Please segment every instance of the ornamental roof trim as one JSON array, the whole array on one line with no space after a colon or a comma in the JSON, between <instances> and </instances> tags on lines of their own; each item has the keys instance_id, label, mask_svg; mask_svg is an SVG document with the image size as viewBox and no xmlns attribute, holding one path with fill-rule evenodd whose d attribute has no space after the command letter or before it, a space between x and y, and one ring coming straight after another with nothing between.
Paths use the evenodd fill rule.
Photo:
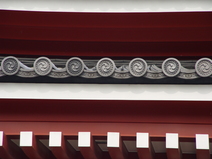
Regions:
<instances>
[{"instance_id":1,"label":"ornamental roof trim","mask_svg":"<svg viewBox=\"0 0 212 159\"><path fill-rule=\"evenodd\" d=\"M179 60L175 58L171 57L164 60L146 60L139 57L131 60L113 60L106 57L98 60L94 59L92 60L81 59L78 57L72 57L69 59L50 59L46 57L32 58L17 58L13 56L8 56L6 57L1 57L0 78L4 76L11 76L13 75L25 78L32 78L40 76L47 76L53 78L68 78L77 77L93 79L98 78L102 78L106 77L118 79L124 79L144 77L144 78L157 80L158 79L171 78L173 77L183 79L195 79L208 77L212 77L212 60L206 57L198 60Z\"/></svg>"}]
</instances>

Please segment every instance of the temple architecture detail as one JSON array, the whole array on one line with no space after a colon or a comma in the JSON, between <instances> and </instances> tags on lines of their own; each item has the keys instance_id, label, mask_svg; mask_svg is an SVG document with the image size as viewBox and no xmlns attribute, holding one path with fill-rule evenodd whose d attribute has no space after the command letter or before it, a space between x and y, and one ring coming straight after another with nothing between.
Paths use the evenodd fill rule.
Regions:
<instances>
[{"instance_id":1,"label":"temple architecture detail","mask_svg":"<svg viewBox=\"0 0 212 159\"><path fill-rule=\"evenodd\" d=\"M212 0L0 0L0 159L212 159Z\"/></svg>"},{"instance_id":2,"label":"temple architecture detail","mask_svg":"<svg viewBox=\"0 0 212 159\"><path fill-rule=\"evenodd\" d=\"M210 77L212 73L212 60L208 58L202 58L196 61L192 60L178 60L175 58L168 58L164 61L160 60L145 60L141 58L135 58L131 60L113 60L109 58L103 58L99 60L84 60L77 57L73 57L69 59L50 59L46 57L40 57L36 59L30 58L17 58L12 56L8 56L3 58L0 69L0 75L2 76L9 75L7 76L16 75L22 77L26 77L48 76L54 78L65 78L75 76L79 76L85 78L89 78L110 77L120 79L125 79L137 77L143 77L151 79L161 79L169 77L175 77L183 79L193 79L206 77Z\"/></svg>"}]
</instances>

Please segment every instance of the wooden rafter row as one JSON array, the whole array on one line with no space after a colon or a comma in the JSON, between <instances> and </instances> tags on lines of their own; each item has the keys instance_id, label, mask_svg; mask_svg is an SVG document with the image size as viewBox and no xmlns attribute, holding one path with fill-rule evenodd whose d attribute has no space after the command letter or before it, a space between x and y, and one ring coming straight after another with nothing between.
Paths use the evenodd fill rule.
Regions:
<instances>
[{"instance_id":1,"label":"wooden rafter row","mask_svg":"<svg viewBox=\"0 0 212 159\"><path fill-rule=\"evenodd\" d=\"M18 147L16 144L16 150L14 147L15 144L7 144L12 143L10 135L6 135L2 130L0 133L0 157L3 159L27 158L32 159L49 159L47 158L56 159L96 159L108 159L108 155L112 159L132 159L132 153L127 147L126 143L123 142L126 137L125 135L124 139L119 132L107 132L107 140L105 140L106 151L102 149L96 141L94 137L91 132L78 132L78 144L74 146L68 142L71 136L64 136L61 131L53 131L49 132L49 142L46 146L38 139L43 137L37 136L31 131L20 131L20 142ZM138 132L135 137L136 138L135 143L136 152L133 154L137 153L138 159L158 159L158 153L155 148L152 144L153 139L149 138L149 133ZM179 133L166 133L165 144L166 152L164 152L167 158L168 159L182 159L183 153L180 146L179 137ZM197 159L210 159L210 153L209 134L196 134L196 155ZM131 136L128 140L134 141Z\"/></svg>"}]
</instances>

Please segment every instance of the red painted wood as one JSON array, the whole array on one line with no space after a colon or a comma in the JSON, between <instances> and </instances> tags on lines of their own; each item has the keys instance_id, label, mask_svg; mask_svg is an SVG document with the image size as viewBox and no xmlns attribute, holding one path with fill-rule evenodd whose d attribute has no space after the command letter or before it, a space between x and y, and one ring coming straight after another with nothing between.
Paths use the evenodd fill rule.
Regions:
<instances>
[{"instance_id":1,"label":"red painted wood","mask_svg":"<svg viewBox=\"0 0 212 159\"><path fill-rule=\"evenodd\" d=\"M43 135L48 135L50 131L62 131L65 136L77 137L79 131L89 131L96 137L103 137L107 136L107 132L120 132L123 138L126 137L135 137L137 132L149 132L151 138L153 137L164 138L167 132L174 133L179 133L179 138L190 138L194 139L196 134L203 134L208 133L211 139L212 137L212 130L211 125L189 124L170 124L148 123L125 123L95 122L0 122L0 128L4 131L6 135L15 135L19 136L20 131L27 131L31 130L34 134L38 136ZM127 129L125 128L127 124Z\"/></svg>"},{"instance_id":2,"label":"red painted wood","mask_svg":"<svg viewBox=\"0 0 212 159\"><path fill-rule=\"evenodd\" d=\"M38 152L40 152L37 142L38 142L34 134L33 137L32 146L28 147L22 146L24 147L21 147L24 152L27 156L28 157L31 159L42 159L42 155Z\"/></svg>"},{"instance_id":3,"label":"red painted wood","mask_svg":"<svg viewBox=\"0 0 212 159\"><path fill-rule=\"evenodd\" d=\"M210 150L196 150L196 158L199 159L210 159L211 158L210 155Z\"/></svg>"},{"instance_id":4,"label":"red painted wood","mask_svg":"<svg viewBox=\"0 0 212 159\"><path fill-rule=\"evenodd\" d=\"M123 150L124 149L118 148L113 148L112 147L108 148L108 149L111 159L127 159L127 157L126 152L124 155Z\"/></svg>"},{"instance_id":5,"label":"red painted wood","mask_svg":"<svg viewBox=\"0 0 212 159\"><path fill-rule=\"evenodd\" d=\"M84 13L62 12L44 12L22 11L18 11L0 10L0 18L2 19L1 24L6 25L15 25L38 26L57 26L64 27L62 26L75 27L90 27L94 26L105 27L115 27L117 26L122 27L141 26L145 27L172 26L206 26L211 25L212 22L211 19L212 12L178 12L156 13Z\"/></svg>"},{"instance_id":6,"label":"red painted wood","mask_svg":"<svg viewBox=\"0 0 212 159\"><path fill-rule=\"evenodd\" d=\"M76 153L73 147L69 144L69 147L67 141L65 139L63 134L62 136L62 143L61 147L50 147L51 150L54 156L58 159L75 159L76 157Z\"/></svg>"},{"instance_id":7,"label":"red painted wood","mask_svg":"<svg viewBox=\"0 0 212 159\"><path fill-rule=\"evenodd\" d=\"M119 56L126 57L130 57L141 56L146 57L157 56L161 57L173 56L177 57L198 56L197 58L203 56L211 56L212 30L211 12L160 13L78 13L44 12L10 11L1 10L0 13L1 22L0 23L0 41L2 45L0 47L0 53L7 55L23 55L46 56L69 56L92 57L101 57L106 56L115 57Z\"/></svg>"},{"instance_id":8,"label":"red painted wood","mask_svg":"<svg viewBox=\"0 0 212 159\"><path fill-rule=\"evenodd\" d=\"M102 42L134 42L175 42L182 41L180 42L207 41L212 41L212 26L196 27L155 27L157 28L151 27L143 28L131 27L133 28L128 27L124 28L120 27L110 28L100 28L74 27L68 28L70 27L57 27L41 26L43 27L37 26L20 26L0 25L0 39L10 39L33 40L58 41L86 41L97 42L95 41Z\"/></svg>"},{"instance_id":9,"label":"red painted wood","mask_svg":"<svg viewBox=\"0 0 212 159\"><path fill-rule=\"evenodd\" d=\"M0 113L0 121L14 121L12 122L19 121L53 121L57 122L61 121L78 122L116 122L139 123L157 123L194 124L212 124L212 117L211 101L130 101L104 100L100 101L90 100L44 100L22 99L1 99L0 101L2 106Z\"/></svg>"},{"instance_id":10,"label":"red painted wood","mask_svg":"<svg viewBox=\"0 0 212 159\"><path fill-rule=\"evenodd\" d=\"M167 157L167 159L182 159L182 153L180 149L166 149Z\"/></svg>"},{"instance_id":11,"label":"red painted wood","mask_svg":"<svg viewBox=\"0 0 212 159\"><path fill-rule=\"evenodd\" d=\"M74 56L85 58L96 58L98 59L105 56L110 57L114 59L120 59L120 57L125 58L131 59L134 57L145 57L145 59L161 59L163 60L168 57L173 56L179 59L198 59L205 56L211 57L212 47L212 41L190 42L129 42L89 42L81 41L83 42L53 41L26 40L4 39L0 39L0 51L2 55L9 55L29 57L30 56L46 56L50 57L52 56L61 58L61 56L68 58Z\"/></svg>"},{"instance_id":12,"label":"red painted wood","mask_svg":"<svg viewBox=\"0 0 212 159\"><path fill-rule=\"evenodd\" d=\"M137 151L139 159L154 159L155 157L155 153L151 140L152 142L152 138L149 137L148 142L148 144L149 146L145 148L137 148Z\"/></svg>"},{"instance_id":13,"label":"red painted wood","mask_svg":"<svg viewBox=\"0 0 212 159\"><path fill-rule=\"evenodd\" d=\"M19 146L14 143L11 139L14 139L10 137L12 136L8 135L10 136L7 136L8 146L9 150L7 151L9 152L12 157L13 155L13 158L18 159L16 158L20 159L18 158L23 159L29 159Z\"/></svg>"},{"instance_id":14,"label":"red painted wood","mask_svg":"<svg viewBox=\"0 0 212 159\"><path fill-rule=\"evenodd\" d=\"M204 56L211 57L212 47L212 12L170 13L80 13L38 12L12 11L6 11L0 10L0 55L29 56L61 56L67 57L76 56L90 58L98 58L106 56L117 58L132 58L138 56L153 59L162 59L172 56L182 59L197 59ZM37 135L48 135L49 131L61 131L67 136L77 136L78 131L91 131L94 136L105 136L108 131L116 131L121 132L123 136L130 137L135 137L136 132L149 132L151 137L165 137L165 133L170 132L178 132L180 138L194 138L197 133L203 133L212 134L211 102L147 101L88 101L34 100L15 100L1 99L0 124L1 129L8 135L19 135L19 132L25 130L31 130ZM197 157L203 159L202 152L197 152ZM208 150L205 157L209 158ZM163 154L157 158L164 158ZM55 158L51 153L51 158Z\"/></svg>"},{"instance_id":15,"label":"red painted wood","mask_svg":"<svg viewBox=\"0 0 212 159\"><path fill-rule=\"evenodd\" d=\"M6 135L5 134L4 132L3 134L3 146L0 146L0 158L3 159L14 159L14 158L10 153L11 151L8 143L8 139Z\"/></svg>"},{"instance_id":16,"label":"red painted wood","mask_svg":"<svg viewBox=\"0 0 212 159\"><path fill-rule=\"evenodd\" d=\"M120 138L119 147L109 147L107 148L110 155L111 159L128 159L128 152L125 146L121 137Z\"/></svg>"},{"instance_id":17,"label":"red painted wood","mask_svg":"<svg viewBox=\"0 0 212 159\"><path fill-rule=\"evenodd\" d=\"M33 139L32 146L22 146L21 148L27 156L30 159L47 159L51 158L52 159L56 159L55 157L50 150L41 143L38 139L38 137L37 139L34 133L33 135Z\"/></svg>"},{"instance_id":18,"label":"red painted wood","mask_svg":"<svg viewBox=\"0 0 212 159\"><path fill-rule=\"evenodd\" d=\"M80 151L84 158L85 159L102 159L103 155L102 156L102 152L99 147L95 142L93 137L92 135L90 139L91 143L90 147L79 147Z\"/></svg>"},{"instance_id":19,"label":"red painted wood","mask_svg":"<svg viewBox=\"0 0 212 159\"><path fill-rule=\"evenodd\" d=\"M154 159L155 158L155 154L153 148L152 150L152 145L148 148L137 148L137 152L139 157L139 159Z\"/></svg>"}]
</instances>

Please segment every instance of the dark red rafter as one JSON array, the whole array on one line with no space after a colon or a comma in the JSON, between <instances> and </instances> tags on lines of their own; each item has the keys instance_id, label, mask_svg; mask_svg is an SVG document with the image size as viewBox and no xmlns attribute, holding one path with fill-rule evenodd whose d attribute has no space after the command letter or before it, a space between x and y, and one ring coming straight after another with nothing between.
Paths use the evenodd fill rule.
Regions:
<instances>
[{"instance_id":1,"label":"dark red rafter","mask_svg":"<svg viewBox=\"0 0 212 159\"><path fill-rule=\"evenodd\" d=\"M167 157L167 159L182 159L182 153L180 148L178 149L172 149L168 148L170 149L166 149Z\"/></svg>"},{"instance_id":2,"label":"dark red rafter","mask_svg":"<svg viewBox=\"0 0 212 159\"><path fill-rule=\"evenodd\" d=\"M2 140L3 140L2 146L0 146L0 158L5 159L14 159L14 158L9 152L11 151L9 146L8 139L4 132L3 131L3 136Z\"/></svg>"},{"instance_id":3,"label":"dark red rafter","mask_svg":"<svg viewBox=\"0 0 212 159\"><path fill-rule=\"evenodd\" d=\"M36 137L33 133L33 137L32 146L23 146L21 147L22 149L29 159L47 159L51 158L52 159L56 159L55 157L49 149L48 151L48 148L43 145Z\"/></svg>"},{"instance_id":4,"label":"dark red rafter","mask_svg":"<svg viewBox=\"0 0 212 159\"><path fill-rule=\"evenodd\" d=\"M110 155L111 159L128 159L128 152L125 146L121 137L118 138L120 138L119 141L119 147L109 147L107 148Z\"/></svg>"},{"instance_id":5,"label":"dark red rafter","mask_svg":"<svg viewBox=\"0 0 212 159\"><path fill-rule=\"evenodd\" d=\"M88 147L79 147L80 151L84 158L85 159L102 159L103 155L102 157L102 152L99 147L94 140L93 136L91 134L90 139L90 146Z\"/></svg>"},{"instance_id":6,"label":"dark red rafter","mask_svg":"<svg viewBox=\"0 0 212 159\"><path fill-rule=\"evenodd\" d=\"M200 149L196 150L196 158L199 159L210 159L211 158L210 155L210 150L198 150Z\"/></svg>"},{"instance_id":7,"label":"dark red rafter","mask_svg":"<svg viewBox=\"0 0 212 159\"><path fill-rule=\"evenodd\" d=\"M150 137L149 140L149 147L147 148L137 148L137 151L139 159L154 159L155 158L155 154L151 141Z\"/></svg>"},{"instance_id":8,"label":"dark red rafter","mask_svg":"<svg viewBox=\"0 0 212 159\"><path fill-rule=\"evenodd\" d=\"M58 159L75 159L76 157L76 153L74 149L65 139L63 134L62 136L62 140L61 143L62 141L60 148L59 146L57 147L50 147L51 150L54 156ZM69 146L67 145L69 144Z\"/></svg>"}]
</instances>

